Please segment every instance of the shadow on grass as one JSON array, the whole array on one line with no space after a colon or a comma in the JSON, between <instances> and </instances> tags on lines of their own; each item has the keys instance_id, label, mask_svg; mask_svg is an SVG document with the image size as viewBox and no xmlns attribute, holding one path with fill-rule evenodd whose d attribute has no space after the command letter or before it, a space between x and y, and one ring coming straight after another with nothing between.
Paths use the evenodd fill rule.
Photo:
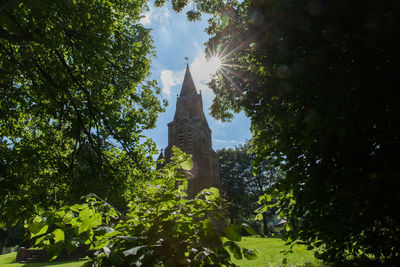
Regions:
<instances>
[{"instance_id":1,"label":"shadow on grass","mask_svg":"<svg viewBox=\"0 0 400 267\"><path fill-rule=\"evenodd\" d=\"M49 266L70 267L80 267L86 262L85 260L75 261L55 262L51 262L31 263L21 263L15 262L16 258L16 252L12 252L14 253L11 253L0 255L0 266L3 267L42 267Z\"/></svg>"}]
</instances>

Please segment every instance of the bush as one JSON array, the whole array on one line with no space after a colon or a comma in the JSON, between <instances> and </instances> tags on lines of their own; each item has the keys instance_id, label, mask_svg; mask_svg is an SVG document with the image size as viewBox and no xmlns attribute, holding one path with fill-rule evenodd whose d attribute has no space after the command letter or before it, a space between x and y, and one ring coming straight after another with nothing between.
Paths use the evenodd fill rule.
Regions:
<instances>
[{"instance_id":1,"label":"bush","mask_svg":"<svg viewBox=\"0 0 400 267\"><path fill-rule=\"evenodd\" d=\"M235 258L240 259L244 256L249 259L256 258L255 252L238 246L236 242L241 240L240 227L233 225L229 225L224 228L226 215L225 201L220 197L218 188L203 189L194 199L188 199L185 191L187 187L186 177L183 170L188 170L192 169L191 160L187 156L176 150L172 163L167 164L163 169L155 171L154 179L135 188L134 195L130 196L128 211L126 215L121 214L109 204L99 199L93 195L86 198L86 203L43 212L35 217L27 226L31 233L31 238L36 240L35 244L47 249L49 261L55 259L63 247L71 251L82 243L89 245L91 250L96 250L96 257L87 265L110 266L126 266L130 265L143 266L180 266L219 265L235 266L231 261L228 249L232 252Z\"/></svg>"}]
</instances>

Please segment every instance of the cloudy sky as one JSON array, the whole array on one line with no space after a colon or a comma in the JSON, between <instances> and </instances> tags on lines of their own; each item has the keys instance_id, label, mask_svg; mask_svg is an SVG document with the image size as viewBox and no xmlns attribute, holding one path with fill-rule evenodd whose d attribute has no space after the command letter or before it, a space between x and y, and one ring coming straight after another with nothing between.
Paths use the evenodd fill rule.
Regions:
<instances>
[{"instance_id":1,"label":"cloudy sky","mask_svg":"<svg viewBox=\"0 0 400 267\"><path fill-rule=\"evenodd\" d=\"M250 138L249 128L250 124L249 120L242 114L238 114L232 122L228 123L224 123L214 119L209 114L209 108L214 97L213 92L205 85L209 80L211 67L207 63L204 57L204 44L208 39L208 35L204 31L207 25L207 19L203 16L202 21L198 22L188 22L186 18L186 10L180 13L175 13L169 5L161 8L150 6L150 10L141 21L147 27L151 28L154 39L154 44L156 48L156 57L152 61L151 78L157 80L162 90L162 97L168 100L169 104L165 113L161 114L158 120L156 129L148 131L145 134L153 139L156 143L158 149L165 148L168 144L168 133L167 124L173 120L175 110L177 94L180 92L185 71L186 65L185 57L189 57L190 69L198 92L201 90L203 98L203 105L209 126L212 131L213 146L214 150L220 149L226 147L232 147L243 143Z\"/></svg>"}]
</instances>

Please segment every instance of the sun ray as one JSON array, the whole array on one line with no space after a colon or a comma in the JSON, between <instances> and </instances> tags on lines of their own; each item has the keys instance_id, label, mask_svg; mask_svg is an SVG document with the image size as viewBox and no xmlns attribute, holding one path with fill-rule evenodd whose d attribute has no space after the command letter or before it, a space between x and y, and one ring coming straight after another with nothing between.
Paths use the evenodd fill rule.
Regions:
<instances>
[{"instance_id":1,"label":"sun ray","mask_svg":"<svg viewBox=\"0 0 400 267\"><path fill-rule=\"evenodd\" d=\"M231 77L229 77L226 73L222 73L222 74L231 84L236 90L238 92L241 94L242 94L242 90L239 88L240 87L236 85L234 81L233 81Z\"/></svg>"},{"instance_id":2,"label":"sun ray","mask_svg":"<svg viewBox=\"0 0 400 267\"><path fill-rule=\"evenodd\" d=\"M239 43L234 47L229 43L221 48L221 44L217 45L216 46L214 42L210 42L207 47L207 56L209 65L209 69L213 76L218 75L224 78L230 87L233 95L239 96L243 96L243 92L240 87L240 80L244 78L243 75L244 75L243 70L248 66L239 64L230 57L237 51L242 49L248 45L252 41L248 40L244 41ZM237 76L238 80L235 79Z\"/></svg>"},{"instance_id":3,"label":"sun ray","mask_svg":"<svg viewBox=\"0 0 400 267\"><path fill-rule=\"evenodd\" d=\"M215 55L208 59L208 62L207 62L210 74L214 74L215 73L221 68L222 64L222 63L221 59L217 56L215 56Z\"/></svg>"}]
</instances>

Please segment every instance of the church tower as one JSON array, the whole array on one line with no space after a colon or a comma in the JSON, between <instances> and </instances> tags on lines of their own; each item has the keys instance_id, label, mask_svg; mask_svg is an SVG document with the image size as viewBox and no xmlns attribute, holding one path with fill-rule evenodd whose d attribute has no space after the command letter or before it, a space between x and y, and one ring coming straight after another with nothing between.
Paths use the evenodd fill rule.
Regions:
<instances>
[{"instance_id":1,"label":"church tower","mask_svg":"<svg viewBox=\"0 0 400 267\"><path fill-rule=\"evenodd\" d=\"M192 155L193 165L193 169L190 171L192 175L189 179L187 193L189 197L193 197L204 188L215 187L220 188L220 181L218 165L218 158L216 152L212 149L211 132L203 111L202 95L197 93L188 65L187 66L180 94L177 99L175 115L173 121L168 124L168 146L165 150L165 157L167 161L172 155L172 147L176 146L186 153Z\"/></svg>"}]
</instances>

